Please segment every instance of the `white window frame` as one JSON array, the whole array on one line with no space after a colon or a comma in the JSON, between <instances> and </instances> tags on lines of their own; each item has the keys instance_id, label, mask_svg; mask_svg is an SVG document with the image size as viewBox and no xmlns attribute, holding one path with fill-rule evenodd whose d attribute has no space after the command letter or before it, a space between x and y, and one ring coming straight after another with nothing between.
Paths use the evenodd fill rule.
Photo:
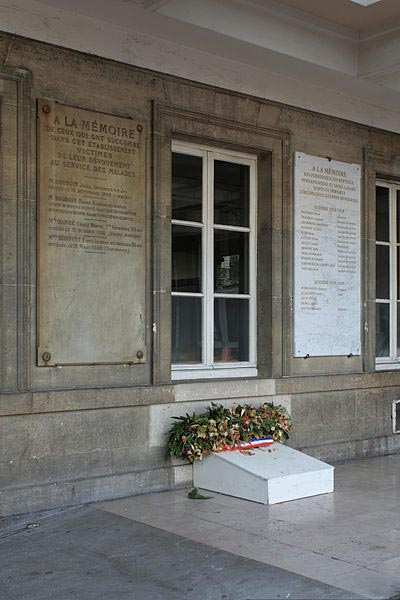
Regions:
<instances>
[{"instance_id":1,"label":"white window frame","mask_svg":"<svg viewBox=\"0 0 400 600\"><path fill-rule=\"evenodd\" d=\"M389 242L383 242L375 240L375 245L385 246L389 247L389 299L383 299L375 298L375 304L389 304L389 317L390 321L389 342L389 357L376 357L376 370L395 369L400 369L400 355L397 354L397 313L400 309L397 298L397 249L400 245L400 240L397 240L397 220L399 217L397 214L397 191L400 191L400 185L377 180L376 187L381 187L389 189Z\"/></svg>"},{"instance_id":2,"label":"white window frame","mask_svg":"<svg viewBox=\"0 0 400 600\"><path fill-rule=\"evenodd\" d=\"M253 377L257 375L256 355L257 325L256 285L257 265L257 242L256 238L257 224L256 206L257 192L257 159L255 155L219 149L215 147L178 142L172 142L172 152L203 157L203 184L202 223L172 219L172 225L186 225L202 229L202 274L203 288L201 293L172 292L172 296L197 297L203 298L202 322L202 364L172 364L172 380L204 379L211 378ZM249 215L249 227L213 225L214 183L212 162L218 160L250 166ZM214 298L249 298L249 362L213 362L214 348ZM249 294L230 294L214 293L213 237L215 230L243 231L249 233Z\"/></svg>"}]
</instances>

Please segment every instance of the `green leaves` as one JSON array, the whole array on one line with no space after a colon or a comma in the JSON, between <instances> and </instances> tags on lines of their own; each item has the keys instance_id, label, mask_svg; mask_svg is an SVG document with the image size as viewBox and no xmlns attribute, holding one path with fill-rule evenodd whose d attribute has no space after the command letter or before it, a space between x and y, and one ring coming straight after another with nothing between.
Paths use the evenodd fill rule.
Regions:
<instances>
[{"instance_id":1,"label":"green leaves","mask_svg":"<svg viewBox=\"0 0 400 600\"><path fill-rule=\"evenodd\" d=\"M220 451L236 445L249 439L270 436L276 441L283 441L288 438L291 427L290 417L284 407L266 403L256 408L249 405L236 405L230 408L226 408L213 402L207 412L200 415L192 414L173 418L177 421L170 429L169 434L167 454L193 462L195 460L200 460L213 451Z\"/></svg>"},{"instance_id":2,"label":"green leaves","mask_svg":"<svg viewBox=\"0 0 400 600\"><path fill-rule=\"evenodd\" d=\"M193 490L188 493L188 498L191 499L210 499L213 497L211 496L205 496L200 493L199 493L197 488L194 488Z\"/></svg>"}]
</instances>

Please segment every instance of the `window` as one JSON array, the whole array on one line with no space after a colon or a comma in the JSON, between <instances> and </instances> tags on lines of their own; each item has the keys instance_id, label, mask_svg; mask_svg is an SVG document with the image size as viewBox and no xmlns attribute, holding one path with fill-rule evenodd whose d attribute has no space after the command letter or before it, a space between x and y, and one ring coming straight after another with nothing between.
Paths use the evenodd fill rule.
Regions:
<instances>
[{"instance_id":1,"label":"window","mask_svg":"<svg viewBox=\"0 0 400 600\"><path fill-rule=\"evenodd\" d=\"M256 227L255 199L256 195L256 158L251 155L221 151L210 148L177 143L173 145L172 164L172 370L174 379L256 375L256 241L255 237Z\"/></svg>"},{"instance_id":2,"label":"window","mask_svg":"<svg viewBox=\"0 0 400 600\"><path fill-rule=\"evenodd\" d=\"M397 363L400 367L400 277L399 279L400 253L400 186L379 181L376 188L376 358L377 366L382 368Z\"/></svg>"},{"instance_id":3,"label":"window","mask_svg":"<svg viewBox=\"0 0 400 600\"><path fill-rule=\"evenodd\" d=\"M400 400L396 400L392 401L392 432L395 433L400 433Z\"/></svg>"}]
</instances>

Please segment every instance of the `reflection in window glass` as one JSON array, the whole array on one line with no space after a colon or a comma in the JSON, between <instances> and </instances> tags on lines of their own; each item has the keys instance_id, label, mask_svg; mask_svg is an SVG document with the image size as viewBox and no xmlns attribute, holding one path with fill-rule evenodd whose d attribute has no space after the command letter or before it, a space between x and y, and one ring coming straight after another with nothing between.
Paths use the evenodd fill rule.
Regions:
<instances>
[{"instance_id":1,"label":"reflection in window glass","mask_svg":"<svg viewBox=\"0 0 400 600\"><path fill-rule=\"evenodd\" d=\"M397 304L397 356L400 356L400 304L398 301Z\"/></svg>"},{"instance_id":2,"label":"reflection in window glass","mask_svg":"<svg viewBox=\"0 0 400 600\"><path fill-rule=\"evenodd\" d=\"M396 231L396 242L400 244L400 220L397 216ZM396 215L400 215L400 190L397 190L396 195L397 200L396 203Z\"/></svg>"},{"instance_id":3,"label":"reflection in window glass","mask_svg":"<svg viewBox=\"0 0 400 600\"><path fill-rule=\"evenodd\" d=\"M214 306L214 362L228 362L249 361L249 305L248 300L240 299L220 298L216 298Z\"/></svg>"},{"instance_id":4,"label":"reflection in window glass","mask_svg":"<svg viewBox=\"0 0 400 600\"><path fill-rule=\"evenodd\" d=\"M389 357L389 303L376 303L376 357Z\"/></svg>"},{"instance_id":5,"label":"reflection in window glass","mask_svg":"<svg viewBox=\"0 0 400 600\"><path fill-rule=\"evenodd\" d=\"M201 292L201 244L202 232L201 228L176 225L172 225L172 291L185 292Z\"/></svg>"},{"instance_id":6,"label":"reflection in window glass","mask_svg":"<svg viewBox=\"0 0 400 600\"><path fill-rule=\"evenodd\" d=\"M214 281L215 291L221 293L234 293L247 294L249 289L248 241L249 239L249 234L244 232L214 230Z\"/></svg>"},{"instance_id":7,"label":"reflection in window glass","mask_svg":"<svg viewBox=\"0 0 400 600\"><path fill-rule=\"evenodd\" d=\"M400 300L400 248L398 245L397 250L397 294L396 300Z\"/></svg>"},{"instance_id":8,"label":"reflection in window glass","mask_svg":"<svg viewBox=\"0 0 400 600\"><path fill-rule=\"evenodd\" d=\"M377 186L376 191L376 240L388 242L389 240L389 188Z\"/></svg>"},{"instance_id":9,"label":"reflection in window glass","mask_svg":"<svg viewBox=\"0 0 400 600\"><path fill-rule=\"evenodd\" d=\"M190 364L201 363L202 359L202 344L201 323L202 299L197 297L192 297L172 296L172 363Z\"/></svg>"},{"instance_id":10,"label":"reflection in window glass","mask_svg":"<svg viewBox=\"0 0 400 600\"><path fill-rule=\"evenodd\" d=\"M202 222L202 158L178 153L173 153L172 158L172 219L181 220L196 222Z\"/></svg>"},{"instance_id":11,"label":"reflection in window glass","mask_svg":"<svg viewBox=\"0 0 400 600\"><path fill-rule=\"evenodd\" d=\"M214 160L214 224L249 227L249 190L250 170L249 166L232 163L218 160Z\"/></svg>"},{"instance_id":12,"label":"reflection in window glass","mask_svg":"<svg viewBox=\"0 0 400 600\"><path fill-rule=\"evenodd\" d=\"M390 295L389 286L389 246L376 245L376 298L381 299L389 299Z\"/></svg>"}]
</instances>

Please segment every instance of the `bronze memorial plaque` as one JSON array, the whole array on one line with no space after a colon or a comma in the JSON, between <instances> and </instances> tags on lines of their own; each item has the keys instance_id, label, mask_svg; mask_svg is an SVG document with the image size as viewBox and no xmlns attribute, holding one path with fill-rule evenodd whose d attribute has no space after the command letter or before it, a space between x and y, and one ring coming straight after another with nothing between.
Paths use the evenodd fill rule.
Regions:
<instances>
[{"instance_id":1,"label":"bronze memorial plaque","mask_svg":"<svg viewBox=\"0 0 400 600\"><path fill-rule=\"evenodd\" d=\"M145 343L145 127L141 122L39 100L38 107L38 191L39 195L38 230L39 270L38 277L38 366L111 363L142 363L146 360Z\"/></svg>"}]
</instances>

